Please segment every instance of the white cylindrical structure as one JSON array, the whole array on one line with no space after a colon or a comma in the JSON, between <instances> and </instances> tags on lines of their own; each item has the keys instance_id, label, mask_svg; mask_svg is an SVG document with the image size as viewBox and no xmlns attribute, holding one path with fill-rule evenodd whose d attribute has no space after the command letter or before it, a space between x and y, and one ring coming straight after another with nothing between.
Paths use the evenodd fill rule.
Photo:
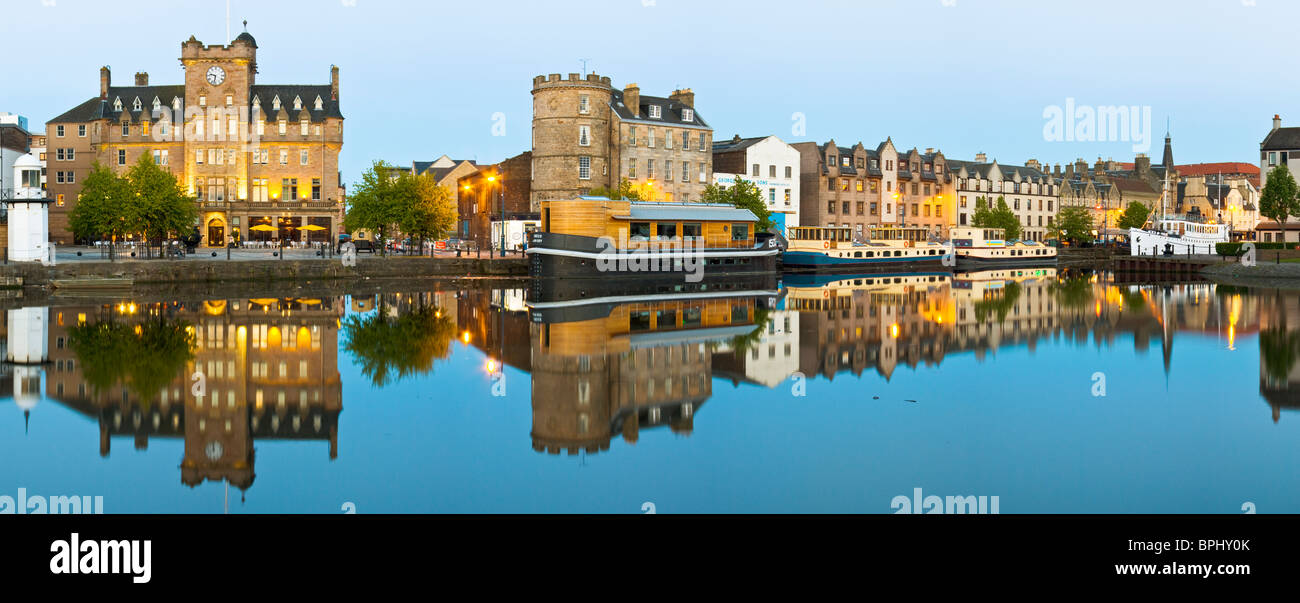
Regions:
<instances>
[{"instance_id":1,"label":"white cylindrical structure","mask_svg":"<svg viewBox=\"0 0 1300 603\"><path fill-rule=\"evenodd\" d=\"M18 159L14 165L14 176L16 187L13 199L7 201L8 223L8 245L9 259L13 261L47 261L49 252L49 241L48 200L40 186L41 163L33 156L29 154Z\"/></svg>"}]
</instances>

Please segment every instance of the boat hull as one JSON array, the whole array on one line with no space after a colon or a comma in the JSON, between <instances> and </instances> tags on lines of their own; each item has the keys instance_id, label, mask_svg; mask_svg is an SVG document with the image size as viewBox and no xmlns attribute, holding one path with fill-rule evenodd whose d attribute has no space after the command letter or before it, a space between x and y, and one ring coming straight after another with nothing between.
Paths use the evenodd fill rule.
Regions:
<instances>
[{"instance_id":1,"label":"boat hull","mask_svg":"<svg viewBox=\"0 0 1300 603\"><path fill-rule=\"evenodd\" d=\"M996 258L959 257L957 261L957 268L960 270L977 269L1031 267L1054 267L1058 265L1058 255L1049 257L1018 257Z\"/></svg>"},{"instance_id":2,"label":"boat hull","mask_svg":"<svg viewBox=\"0 0 1300 603\"><path fill-rule=\"evenodd\" d=\"M942 268L943 256L870 258L847 258L831 257L823 253L798 251L787 251L782 258L783 267L786 272L797 273L843 273L892 271L897 272L912 272Z\"/></svg>"}]
</instances>

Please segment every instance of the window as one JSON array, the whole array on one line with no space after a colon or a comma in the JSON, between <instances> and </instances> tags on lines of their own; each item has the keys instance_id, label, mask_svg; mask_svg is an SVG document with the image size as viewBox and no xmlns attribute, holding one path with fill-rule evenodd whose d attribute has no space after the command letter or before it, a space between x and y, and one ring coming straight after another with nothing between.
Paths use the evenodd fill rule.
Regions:
<instances>
[{"instance_id":1,"label":"window","mask_svg":"<svg viewBox=\"0 0 1300 603\"><path fill-rule=\"evenodd\" d=\"M671 131L666 130L664 134L664 141L666 149L673 149L673 141L674 139Z\"/></svg>"},{"instance_id":2,"label":"window","mask_svg":"<svg viewBox=\"0 0 1300 603\"><path fill-rule=\"evenodd\" d=\"M263 136L265 132L265 120L258 120L256 127L256 131L258 136Z\"/></svg>"},{"instance_id":3,"label":"window","mask_svg":"<svg viewBox=\"0 0 1300 603\"><path fill-rule=\"evenodd\" d=\"M1269 166L1273 166L1277 165L1277 152L1268 152L1268 162ZM60 132L60 137L63 134Z\"/></svg>"},{"instance_id":4,"label":"window","mask_svg":"<svg viewBox=\"0 0 1300 603\"><path fill-rule=\"evenodd\" d=\"M697 239L702 237L702 223L683 223L682 228L682 235L684 239Z\"/></svg>"},{"instance_id":5,"label":"window","mask_svg":"<svg viewBox=\"0 0 1300 603\"><path fill-rule=\"evenodd\" d=\"M300 123L300 136L308 136L309 134L310 122L306 120L302 120Z\"/></svg>"},{"instance_id":6,"label":"window","mask_svg":"<svg viewBox=\"0 0 1300 603\"><path fill-rule=\"evenodd\" d=\"M647 145L650 149L655 147L655 131L653 128L649 128L647 138Z\"/></svg>"},{"instance_id":7,"label":"window","mask_svg":"<svg viewBox=\"0 0 1300 603\"><path fill-rule=\"evenodd\" d=\"M282 120L278 122L278 131L281 136L285 136L287 133L287 121Z\"/></svg>"},{"instance_id":8,"label":"window","mask_svg":"<svg viewBox=\"0 0 1300 603\"><path fill-rule=\"evenodd\" d=\"M251 193L252 201L259 202L266 202L268 199L268 179L252 179L252 189Z\"/></svg>"},{"instance_id":9,"label":"window","mask_svg":"<svg viewBox=\"0 0 1300 603\"><path fill-rule=\"evenodd\" d=\"M128 122L121 122L120 135L122 137L128 137L130 133L130 127Z\"/></svg>"},{"instance_id":10,"label":"window","mask_svg":"<svg viewBox=\"0 0 1300 603\"><path fill-rule=\"evenodd\" d=\"M199 105L202 106L206 106L206 96L199 96Z\"/></svg>"},{"instance_id":11,"label":"window","mask_svg":"<svg viewBox=\"0 0 1300 603\"><path fill-rule=\"evenodd\" d=\"M665 160L665 180L670 182L673 178L673 174L672 170L673 164L671 161Z\"/></svg>"},{"instance_id":12,"label":"window","mask_svg":"<svg viewBox=\"0 0 1300 603\"><path fill-rule=\"evenodd\" d=\"M748 239L749 225L745 224L732 224L732 241L744 241Z\"/></svg>"},{"instance_id":13,"label":"window","mask_svg":"<svg viewBox=\"0 0 1300 603\"><path fill-rule=\"evenodd\" d=\"M677 233L677 225L674 223L656 223L656 237L663 239L671 239L676 237Z\"/></svg>"},{"instance_id":14,"label":"window","mask_svg":"<svg viewBox=\"0 0 1300 603\"><path fill-rule=\"evenodd\" d=\"M649 105L649 117L655 119L660 119L662 114L661 111L661 107L657 105Z\"/></svg>"},{"instance_id":15,"label":"window","mask_svg":"<svg viewBox=\"0 0 1300 603\"><path fill-rule=\"evenodd\" d=\"M701 183L707 183L707 174L704 162L698 163L699 181Z\"/></svg>"},{"instance_id":16,"label":"window","mask_svg":"<svg viewBox=\"0 0 1300 603\"><path fill-rule=\"evenodd\" d=\"M588 114L590 107L590 99L589 95L580 95L579 102L579 114Z\"/></svg>"},{"instance_id":17,"label":"window","mask_svg":"<svg viewBox=\"0 0 1300 603\"><path fill-rule=\"evenodd\" d=\"M835 213L836 203L833 201L828 201L827 209L827 213Z\"/></svg>"},{"instance_id":18,"label":"window","mask_svg":"<svg viewBox=\"0 0 1300 603\"><path fill-rule=\"evenodd\" d=\"M682 110L682 120L685 122L694 122L694 116L693 109L687 108Z\"/></svg>"},{"instance_id":19,"label":"window","mask_svg":"<svg viewBox=\"0 0 1300 603\"><path fill-rule=\"evenodd\" d=\"M288 201L295 201L299 199L298 194L298 182L296 178L286 178L282 180L282 197Z\"/></svg>"},{"instance_id":20,"label":"window","mask_svg":"<svg viewBox=\"0 0 1300 603\"><path fill-rule=\"evenodd\" d=\"M681 179L682 183L690 183L690 162L682 162Z\"/></svg>"},{"instance_id":21,"label":"window","mask_svg":"<svg viewBox=\"0 0 1300 603\"><path fill-rule=\"evenodd\" d=\"M62 138L65 134L65 125L56 125L56 136Z\"/></svg>"},{"instance_id":22,"label":"window","mask_svg":"<svg viewBox=\"0 0 1300 603\"><path fill-rule=\"evenodd\" d=\"M60 184L65 183L65 172L59 170L56 174L56 182Z\"/></svg>"},{"instance_id":23,"label":"window","mask_svg":"<svg viewBox=\"0 0 1300 603\"><path fill-rule=\"evenodd\" d=\"M280 151L279 164L283 166L288 164L288 149L281 149Z\"/></svg>"},{"instance_id":24,"label":"window","mask_svg":"<svg viewBox=\"0 0 1300 603\"><path fill-rule=\"evenodd\" d=\"M647 159L647 179L655 179L655 160L651 159Z\"/></svg>"},{"instance_id":25,"label":"window","mask_svg":"<svg viewBox=\"0 0 1300 603\"><path fill-rule=\"evenodd\" d=\"M776 199L776 188L769 188L769 203L775 203Z\"/></svg>"},{"instance_id":26,"label":"window","mask_svg":"<svg viewBox=\"0 0 1300 603\"><path fill-rule=\"evenodd\" d=\"M312 197L311 197L313 201L321 201L321 180L318 178L314 178L312 182Z\"/></svg>"},{"instance_id":27,"label":"window","mask_svg":"<svg viewBox=\"0 0 1300 603\"><path fill-rule=\"evenodd\" d=\"M588 156L583 156L579 158L579 178L582 180L589 180L591 177L591 158Z\"/></svg>"},{"instance_id":28,"label":"window","mask_svg":"<svg viewBox=\"0 0 1300 603\"><path fill-rule=\"evenodd\" d=\"M753 164L752 169L752 177L759 178L761 166L758 164Z\"/></svg>"},{"instance_id":29,"label":"window","mask_svg":"<svg viewBox=\"0 0 1300 603\"><path fill-rule=\"evenodd\" d=\"M698 151L706 151L706 133L700 133L698 138L699 144Z\"/></svg>"},{"instance_id":30,"label":"window","mask_svg":"<svg viewBox=\"0 0 1300 603\"><path fill-rule=\"evenodd\" d=\"M648 239L651 235L651 227L649 222L634 222L629 225L629 234L630 238L635 239L639 238Z\"/></svg>"},{"instance_id":31,"label":"window","mask_svg":"<svg viewBox=\"0 0 1300 603\"><path fill-rule=\"evenodd\" d=\"M126 165L126 151L123 149L119 149L117 152L117 165L122 166Z\"/></svg>"},{"instance_id":32,"label":"window","mask_svg":"<svg viewBox=\"0 0 1300 603\"><path fill-rule=\"evenodd\" d=\"M87 129L86 125L78 125L78 136L84 138L87 134ZM59 126L60 130L61 131L62 126ZM62 136L61 132L60 135Z\"/></svg>"},{"instance_id":33,"label":"window","mask_svg":"<svg viewBox=\"0 0 1300 603\"><path fill-rule=\"evenodd\" d=\"M856 192L864 192L864 184L862 180L856 180L855 183L855 188Z\"/></svg>"},{"instance_id":34,"label":"window","mask_svg":"<svg viewBox=\"0 0 1300 603\"><path fill-rule=\"evenodd\" d=\"M64 148L56 148L56 156L58 161L64 161L66 156Z\"/></svg>"},{"instance_id":35,"label":"window","mask_svg":"<svg viewBox=\"0 0 1300 603\"><path fill-rule=\"evenodd\" d=\"M237 119L232 118L227 121L227 135L230 140L237 140L239 135L238 127L239 123Z\"/></svg>"},{"instance_id":36,"label":"window","mask_svg":"<svg viewBox=\"0 0 1300 603\"><path fill-rule=\"evenodd\" d=\"M792 199L792 189L785 189L784 197L785 205L790 206Z\"/></svg>"},{"instance_id":37,"label":"window","mask_svg":"<svg viewBox=\"0 0 1300 603\"><path fill-rule=\"evenodd\" d=\"M309 165L309 151L305 149L300 151L300 165L305 166Z\"/></svg>"},{"instance_id":38,"label":"window","mask_svg":"<svg viewBox=\"0 0 1300 603\"><path fill-rule=\"evenodd\" d=\"M637 163L637 159L629 159L628 162L627 173L627 177L634 180L637 178L636 171Z\"/></svg>"},{"instance_id":39,"label":"window","mask_svg":"<svg viewBox=\"0 0 1300 603\"><path fill-rule=\"evenodd\" d=\"M156 164L160 166L168 166L168 150L153 150L153 157Z\"/></svg>"},{"instance_id":40,"label":"window","mask_svg":"<svg viewBox=\"0 0 1300 603\"><path fill-rule=\"evenodd\" d=\"M590 146L590 126L584 125L579 126L579 135L578 142L579 146Z\"/></svg>"},{"instance_id":41,"label":"window","mask_svg":"<svg viewBox=\"0 0 1300 603\"><path fill-rule=\"evenodd\" d=\"M200 149L195 151L195 163L201 166L204 162L204 151Z\"/></svg>"},{"instance_id":42,"label":"window","mask_svg":"<svg viewBox=\"0 0 1300 603\"><path fill-rule=\"evenodd\" d=\"M637 127L632 125L629 129L628 142L629 146L635 147L637 143Z\"/></svg>"}]
</instances>

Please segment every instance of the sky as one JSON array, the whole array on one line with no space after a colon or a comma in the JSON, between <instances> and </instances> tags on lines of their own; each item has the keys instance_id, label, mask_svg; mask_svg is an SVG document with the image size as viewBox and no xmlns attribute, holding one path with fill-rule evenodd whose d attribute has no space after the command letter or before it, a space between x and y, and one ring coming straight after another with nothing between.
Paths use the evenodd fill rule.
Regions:
<instances>
[{"instance_id":1,"label":"sky","mask_svg":"<svg viewBox=\"0 0 1300 603\"><path fill-rule=\"evenodd\" d=\"M544 74L592 71L610 77L618 88L637 82L645 95L666 96L681 86L695 90L697 112L715 128L715 137L778 135L782 140L876 144L890 136L901 149L937 147L949 158L970 160L981 151L1007 165L1034 158L1051 164L1105 158L1131 162L1137 146L1159 159L1168 123L1178 163L1237 161L1257 164L1258 145L1279 113L1285 125L1300 125L1300 80L1279 76L1290 71L1280 40L1292 40L1300 4L1291 0L1098 0L1087 2L995 0L504 0L491 3L390 0L230 0L229 37L239 35L244 19L259 45L259 83L326 84L332 63L341 68L341 102L346 121L341 167L345 182L355 182L374 159L403 164L442 156L495 162L530 149L531 78ZM45 122L97 94L99 66L111 65L116 85L128 84L136 71L148 71L153 85L181 83L180 44L192 35L207 44L227 42L227 0L172 0L133 7L96 0L3 0L5 20L26 25L27 35L0 36L0 111L25 115L39 131ZM1068 102L1083 120L1107 107L1138 107L1138 136L1112 136L1104 126L1090 128L1107 140L1078 141L1078 122L1052 130L1050 116L1063 115Z\"/></svg>"}]
</instances>

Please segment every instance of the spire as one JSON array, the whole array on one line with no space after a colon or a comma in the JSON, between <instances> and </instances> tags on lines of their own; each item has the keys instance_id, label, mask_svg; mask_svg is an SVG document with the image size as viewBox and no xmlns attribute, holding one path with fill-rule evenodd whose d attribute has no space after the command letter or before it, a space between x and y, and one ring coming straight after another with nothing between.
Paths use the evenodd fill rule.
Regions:
<instances>
[{"instance_id":1,"label":"spire","mask_svg":"<svg viewBox=\"0 0 1300 603\"><path fill-rule=\"evenodd\" d=\"M25 435L29 435L29 428L30 410L24 410Z\"/></svg>"},{"instance_id":2,"label":"spire","mask_svg":"<svg viewBox=\"0 0 1300 603\"><path fill-rule=\"evenodd\" d=\"M1165 139L1165 143L1162 164L1168 170L1172 170L1175 166L1173 155L1171 135L1167 132Z\"/></svg>"}]
</instances>

